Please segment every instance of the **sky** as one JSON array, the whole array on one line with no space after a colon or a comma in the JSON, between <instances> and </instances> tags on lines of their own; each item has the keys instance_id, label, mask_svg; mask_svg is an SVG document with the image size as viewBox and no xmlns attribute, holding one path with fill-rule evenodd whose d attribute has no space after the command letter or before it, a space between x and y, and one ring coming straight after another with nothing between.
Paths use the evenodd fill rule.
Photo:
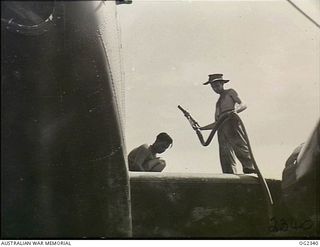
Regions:
<instances>
[{"instance_id":1,"label":"sky","mask_svg":"<svg viewBox=\"0 0 320 247\"><path fill-rule=\"evenodd\" d=\"M126 148L128 152L141 144L152 144L159 132L167 132L174 140L173 147L159 156L166 160L167 166L163 172L194 173L221 173L218 149L217 136L208 147L203 147L187 121L176 106L181 105L203 126L214 121L215 104L219 96L208 86L201 85L208 80L208 74L221 73L230 81L224 87L236 89L241 99L248 107L240 116L246 126L255 159L263 175L267 178L280 178L286 160L294 148L306 140L319 119L320 105L319 97L320 91L320 29L304 16L285 0L261 1L170 1L133 0L132 4L118 6L118 17L120 21L125 85L125 132ZM320 1L315 0L293 1L320 24ZM238 164L238 172L242 173L242 166ZM207 136L209 132L203 131L203 135Z\"/></svg>"}]
</instances>

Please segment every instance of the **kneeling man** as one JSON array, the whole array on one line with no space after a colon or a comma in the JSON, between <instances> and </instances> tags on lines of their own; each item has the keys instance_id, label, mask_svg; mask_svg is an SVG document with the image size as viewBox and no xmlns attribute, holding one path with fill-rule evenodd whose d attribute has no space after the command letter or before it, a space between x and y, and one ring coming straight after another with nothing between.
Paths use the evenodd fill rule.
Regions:
<instances>
[{"instance_id":1,"label":"kneeling man","mask_svg":"<svg viewBox=\"0 0 320 247\"><path fill-rule=\"evenodd\" d=\"M172 138L166 133L162 132L163 133L158 134L155 142L151 145L144 144L134 149L130 152L128 156L129 170L132 171L143 171L156 172L160 172L164 169L166 165L165 161L157 157L156 155L164 152L173 142Z\"/></svg>"}]
</instances>

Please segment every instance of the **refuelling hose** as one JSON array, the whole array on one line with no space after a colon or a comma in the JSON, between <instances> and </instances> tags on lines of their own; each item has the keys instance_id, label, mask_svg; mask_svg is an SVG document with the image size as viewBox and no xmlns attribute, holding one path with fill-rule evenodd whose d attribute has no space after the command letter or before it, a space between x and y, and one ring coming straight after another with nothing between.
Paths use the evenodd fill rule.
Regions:
<instances>
[{"instance_id":1,"label":"refuelling hose","mask_svg":"<svg viewBox=\"0 0 320 247\"><path fill-rule=\"evenodd\" d=\"M266 181L261 173L257 164L254 158L254 157L248 136L248 135L243 122L239 116L238 115L238 114L233 111L230 112L220 118L214 125L206 141L204 139L199 128L200 128L199 124L195 121L195 123L190 122L190 117L192 121L193 120L194 120L190 115L189 113L184 110L181 106L178 106L179 109L183 111L186 117L187 117L193 128L195 130L200 142L203 146L208 146L211 142L216 132L225 122L233 117L235 117L239 122L244 132L244 137L246 142L247 142L250 155L252 162L257 174L258 178L258 180L263 190L268 207L268 212L269 222L273 217L273 207L274 203L268 186L266 182ZM187 112L188 116L186 114Z\"/></svg>"}]
</instances>

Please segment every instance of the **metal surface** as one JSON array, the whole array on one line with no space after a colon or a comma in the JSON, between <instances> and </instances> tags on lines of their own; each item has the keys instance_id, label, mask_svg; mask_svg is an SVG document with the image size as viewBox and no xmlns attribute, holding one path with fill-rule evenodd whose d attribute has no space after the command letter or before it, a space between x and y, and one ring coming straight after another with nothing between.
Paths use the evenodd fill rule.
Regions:
<instances>
[{"instance_id":1,"label":"metal surface","mask_svg":"<svg viewBox=\"0 0 320 247\"><path fill-rule=\"evenodd\" d=\"M320 231L320 172L320 123L319 121L310 136L304 144L295 162L294 159L292 164L287 164L282 174L282 197L283 207L285 208L287 221L293 221L303 229L306 231L297 231L296 236L313 237L320 237Z\"/></svg>"},{"instance_id":2,"label":"metal surface","mask_svg":"<svg viewBox=\"0 0 320 247\"><path fill-rule=\"evenodd\" d=\"M97 238L130 237L131 233L130 198L128 175L117 105L117 96L115 92L106 49L102 42L106 38L100 36L99 25L106 21L96 14L97 2L89 1L68 2L57 2L55 6L54 27L38 35L29 36L6 28L7 23L3 23L1 39L2 59L2 112L1 205L1 238ZM4 10L6 2L0 2Z\"/></svg>"},{"instance_id":3,"label":"metal surface","mask_svg":"<svg viewBox=\"0 0 320 247\"><path fill-rule=\"evenodd\" d=\"M131 172L130 176L132 199L133 238L226 238L230 239L235 238L259 238L274 237L274 233L270 228L267 210L267 206L259 184L258 178L254 175L212 174L181 174L163 173L163 174ZM280 197L280 181L274 180L268 180L268 184L276 199Z\"/></svg>"}]
</instances>

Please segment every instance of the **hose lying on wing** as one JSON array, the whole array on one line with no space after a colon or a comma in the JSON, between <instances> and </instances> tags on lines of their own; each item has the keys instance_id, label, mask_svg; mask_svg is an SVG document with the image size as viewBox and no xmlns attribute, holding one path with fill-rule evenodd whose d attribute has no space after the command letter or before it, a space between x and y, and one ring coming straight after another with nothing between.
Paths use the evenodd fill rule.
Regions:
<instances>
[{"instance_id":1,"label":"hose lying on wing","mask_svg":"<svg viewBox=\"0 0 320 247\"><path fill-rule=\"evenodd\" d=\"M253 153L247 133L244 125L241 119L237 114L233 112L230 115L231 118L233 116L237 118L244 132L244 137L248 145L250 156L252 160L253 165L257 173L258 179L262 187L268 206L268 211L269 221L272 217L273 219L273 206L274 204L272 196L266 181L261 173L257 164L254 158Z\"/></svg>"}]
</instances>

